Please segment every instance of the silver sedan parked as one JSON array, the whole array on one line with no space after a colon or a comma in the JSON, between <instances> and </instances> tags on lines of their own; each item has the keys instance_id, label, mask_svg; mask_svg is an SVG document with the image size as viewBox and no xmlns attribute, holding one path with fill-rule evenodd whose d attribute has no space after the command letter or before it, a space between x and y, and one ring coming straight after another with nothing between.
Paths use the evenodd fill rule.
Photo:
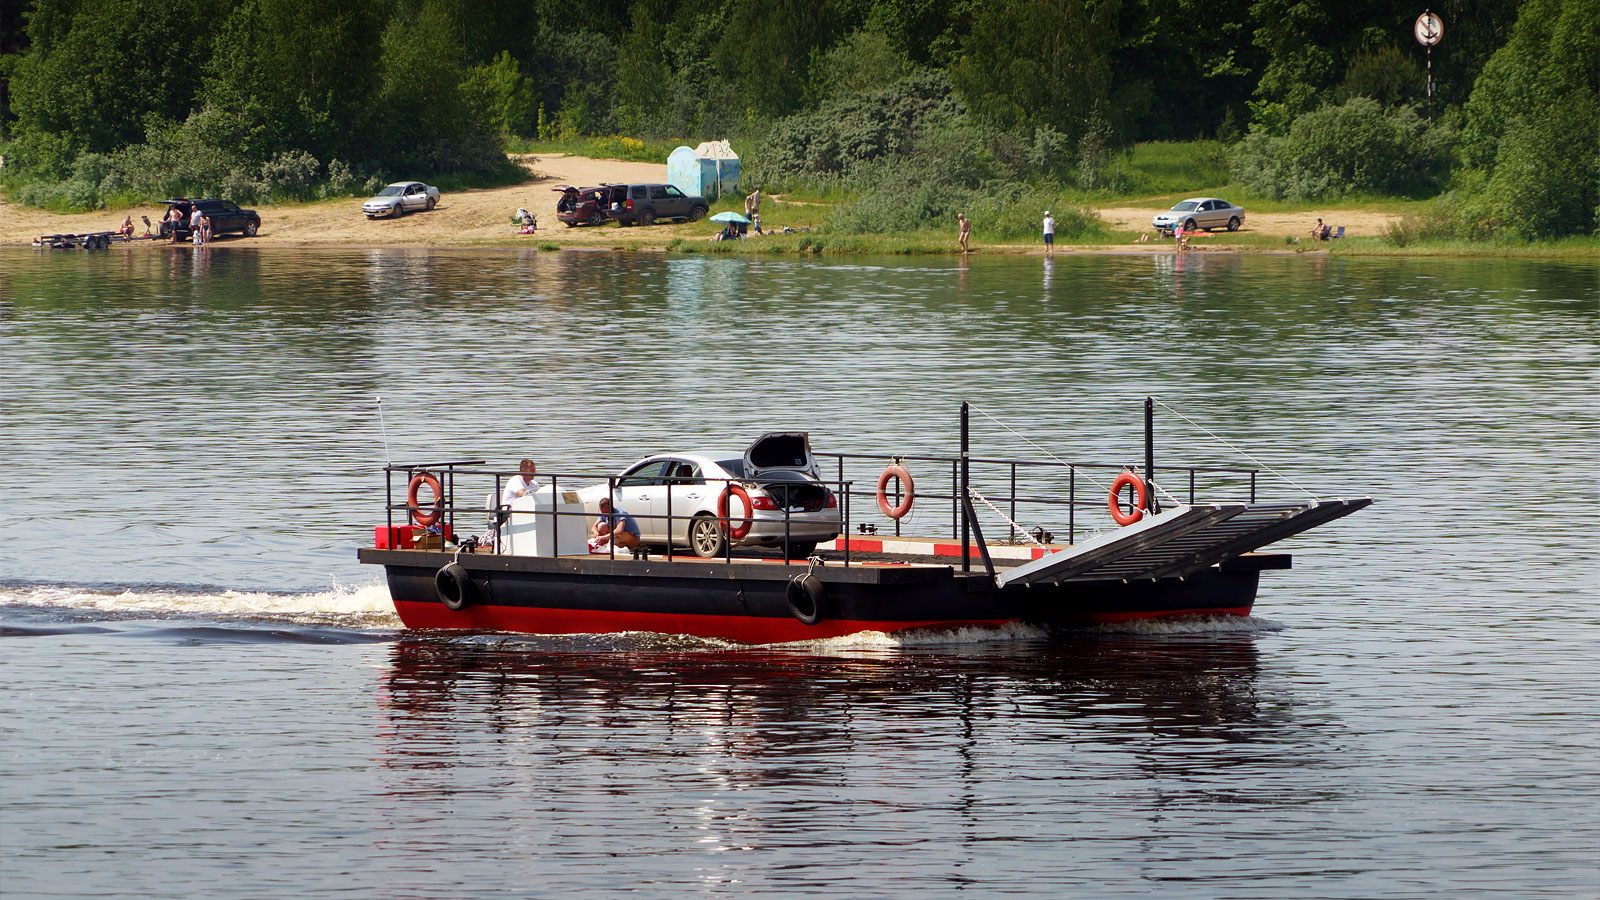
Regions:
<instances>
[{"instance_id":1,"label":"silver sedan parked","mask_svg":"<svg viewBox=\"0 0 1600 900\"><path fill-rule=\"evenodd\" d=\"M431 210L439 203L440 195L438 188L419 182L399 182L388 185L374 197L363 204L362 211L368 219L383 217L399 217L410 211Z\"/></svg>"},{"instance_id":2,"label":"silver sedan parked","mask_svg":"<svg viewBox=\"0 0 1600 900\"><path fill-rule=\"evenodd\" d=\"M1216 198L1190 198L1179 203L1167 211L1154 216L1152 224L1159 232L1168 233L1176 226L1181 224L1186 232L1201 229L1210 231L1216 228L1226 228L1229 232L1238 230L1245 218L1245 210L1225 200Z\"/></svg>"}]
</instances>

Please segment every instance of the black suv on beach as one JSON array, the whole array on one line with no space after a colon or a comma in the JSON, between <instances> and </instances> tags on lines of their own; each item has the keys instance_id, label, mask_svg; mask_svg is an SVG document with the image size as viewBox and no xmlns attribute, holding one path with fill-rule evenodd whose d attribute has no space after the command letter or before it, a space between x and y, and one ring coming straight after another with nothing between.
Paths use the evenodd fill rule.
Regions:
<instances>
[{"instance_id":1,"label":"black suv on beach","mask_svg":"<svg viewBox=\"0 0 1600 900\"><path fill-rule=\"evenodd\" d=\"M606 215L625 226L636 224L648 226L662 219L680 219L691 222L699 220L708 212L709 204L704 197L686 194L671 184L647 183L643 184L605 184Z\"/></svg>"},{"instance_id":2,"label":"black suv on beach","mask_svg":"<svg viewBox=\"0 0 1600 900\"><path fill-rule=\"evenodd\" d=\"M167 207L177 209L183 218L178 224L178 240L187 240L191 234L189 222L193 209L197 206L211 221L211 232L214 236L229 232L236 232L252 237L258 233L261 221L258 213L254 210L241 208L230 201L215 199L197 199L179 198L162 201ZM160 235L164 238L172 238L172 222L162 221Z\"/></svg>"}]
</instances>

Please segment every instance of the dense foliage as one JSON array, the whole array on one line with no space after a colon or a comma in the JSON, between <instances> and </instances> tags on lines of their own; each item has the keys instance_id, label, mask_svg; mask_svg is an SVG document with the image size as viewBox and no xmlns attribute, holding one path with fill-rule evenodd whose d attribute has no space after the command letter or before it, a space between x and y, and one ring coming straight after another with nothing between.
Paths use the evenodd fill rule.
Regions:
<instances>
[{"instance_id":1,"label":"dense foliage","mask_svg":"<svg viewBox=\"0 0 1600 900\"><path fill-rule=\"evenodd\" d=\"M505 142L627 133L648 140L733 137L760 182L844 198L833 224L864 231L947 224L953 210L1061 197L1140 189L1120 153L1139 141L1216 139L1225 145L1235 186L1253 196L1306 200L1355 195L1450 196L1444 208L1465 232L1537 235L1593 232L1600 214L1600 87L1599 8L1592 0L1444 0L1430 4L1446 21L1445 40L1426 55L1410 35L1417 9L1374 0L759 0L196 0L148 7L101 0L15 0L0 13L0 126L5 182L27 202L77 208L160 194L213 193L250 201L346 192L396 176L506 177Z\"/></svg>"}]
</instances>

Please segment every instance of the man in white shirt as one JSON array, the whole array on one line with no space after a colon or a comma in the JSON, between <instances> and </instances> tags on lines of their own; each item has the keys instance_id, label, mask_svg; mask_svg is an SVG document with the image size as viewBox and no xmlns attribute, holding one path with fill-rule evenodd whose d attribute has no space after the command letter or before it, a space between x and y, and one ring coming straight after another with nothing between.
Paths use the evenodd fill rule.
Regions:
<instances>
[{"instance_id":1,"label":"man in white shirt","mask_svg":"<svg viewBox=\"0 0 1600 900\"><path fill-rule=\"evenodd\" d=\"M516 498L523 496L533 489L533 484L536 473L536 464L530 459L522 459L519 466L519 474L511 478L504 487L500 497L500 507L505 508Z\"/></svg>"},{"instance_id":2,"label":"man in white shirt","mask_svg":"<svg viewBox=\"0 0 1600 900\"><path fill-rule=\"evenodd\" d=\"M1046 250L1046 255L1053 255L1054 233L1054 221L1049 211L1046 210L1043 221L1043 237Z\"/></svg>"},{"instance_id":3,"label":"man in white shirt","mask_svg":"<svg viewBox=\"0 0 1600 900\"><path fill-rule=\"evenodd\" d=\"M507 512L512 501L534 490L534 480L536 473L536 464L530 459L522 459L519 466L519 474L508 480L499 497L497 508L491 517L490 524L485 543L498 548L498 533L500 525L506 520Z\"/></svg>"}]
</instances>

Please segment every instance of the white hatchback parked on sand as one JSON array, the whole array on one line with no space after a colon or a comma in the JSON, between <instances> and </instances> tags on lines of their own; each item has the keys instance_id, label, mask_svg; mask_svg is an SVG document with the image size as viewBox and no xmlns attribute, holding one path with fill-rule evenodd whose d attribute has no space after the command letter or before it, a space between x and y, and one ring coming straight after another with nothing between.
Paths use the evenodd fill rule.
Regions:
<instances>
[{"instance_id":1,"label":"white hatchback parked on sand","mask_svg":"<svg viewBox=\"0 0 1600 900\"><path fill-rule=\"evenodd\" d=\"M687 547L699 557L710 558L725 554L721 517L727 515L734 546L784 549L786 532L789 558L809 557L818 543L835 539L842 528L842 517L836 493L823 484L806 433L787 432L762 435L742 453L707 451L650 455L623 470L615 479L614 504L635 517L645 545ZM588 486L579 492L586 513L597 514L599 501L614 490L610 484Z\"/></svg>"}]
</instances>

